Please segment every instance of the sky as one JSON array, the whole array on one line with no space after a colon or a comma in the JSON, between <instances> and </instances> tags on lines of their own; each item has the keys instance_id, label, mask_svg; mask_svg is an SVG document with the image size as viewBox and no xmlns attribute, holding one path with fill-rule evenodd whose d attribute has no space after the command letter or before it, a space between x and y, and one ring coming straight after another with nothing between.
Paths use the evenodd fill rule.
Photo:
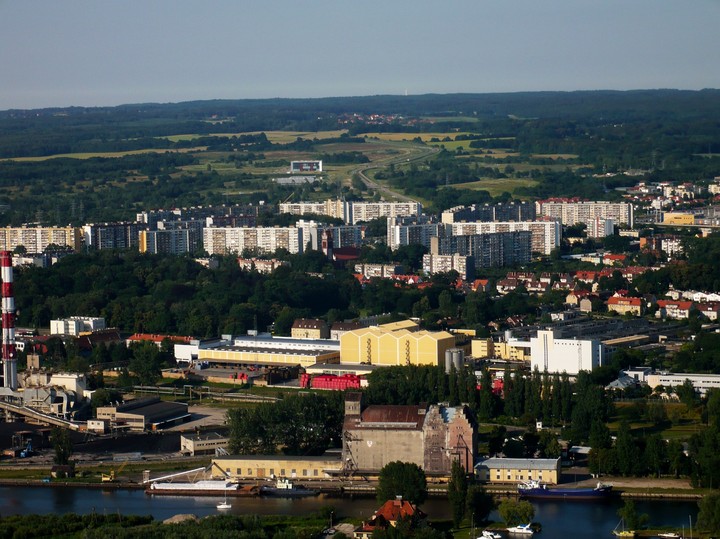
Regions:
<instances>
[{"instance_id":1,"label":"sky","mask_svg":"<svg viewBox=\"0 0 720 539\"><path fill-rule=\"evenodd\" d=\"M515 92L519 91L671 88L684 89L720 88L720 0L135 0L0 0L0 110L71 106L99 106L153 102L163 103L205 99L353 96L395 94Z\"/></svg>"}]
</instances>

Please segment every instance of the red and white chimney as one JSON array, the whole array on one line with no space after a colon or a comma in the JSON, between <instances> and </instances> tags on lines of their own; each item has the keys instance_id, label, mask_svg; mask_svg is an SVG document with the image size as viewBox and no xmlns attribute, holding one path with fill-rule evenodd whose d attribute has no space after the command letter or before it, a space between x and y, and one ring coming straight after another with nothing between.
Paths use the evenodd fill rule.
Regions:
<instances>
[{"instance_id":1,"label":"red and white chimney","mask_svg":"<svg viewBox=\"0 0 720 539\"><path fill-rule=\"evenodd\" d=\"M1 308L2 316L2 345L3 385L13 390L17 389L17 359L15 339L15 310L13 284L12 253L9 251L0 251L0 274L2 282L2 304Z\"/></svg>"}]
</instances>

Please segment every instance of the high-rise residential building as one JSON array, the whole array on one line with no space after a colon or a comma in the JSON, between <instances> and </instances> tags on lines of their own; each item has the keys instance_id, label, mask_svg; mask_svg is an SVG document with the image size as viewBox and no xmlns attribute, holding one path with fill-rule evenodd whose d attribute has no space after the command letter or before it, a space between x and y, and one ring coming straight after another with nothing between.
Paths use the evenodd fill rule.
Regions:
<instances>
[{"instance_id":1,"label":"high-rise residential building","mask_svg":"<svg viewBox=\"0 0 720 539\"><path fill-rule=\"evenodd\" d=\"M348 224L354 225L361 222L368 222L378 218L422 215L422 204L415 202L348 202L340 200L327 200L323 202L308 202L280 203L278 212L298 215L313 214L341 218Z\"/></svg>"},{"instance_id":2,"label":"high-rise residential building","mask_svg":"<svg viewBox=\"0 0 720 539\"><path fill-rule=\"evenodd\" d=\"M429 249L431 238L444 234L444 228L442 224L429 222L429 219L422 219L413 215L412 217L387 217L387 238L386 243L393 251L400 247L412 244L417 244L422 245Z\"/></svg>"},{"instance_id":3,"label":"high-rise residential building","mask_svg":"<svg viewBox=\"0 0 720 539\"><path fill-rule=\"evenodd\" d=\"M501 232L529 231L531 235L531 252L548 255L560 245L562 228L560 221L550 220L543 221L505 222L490 222L456 223L446 225L446 236L450 235L455 236L464 235L468 236L482 234L489 234Z\"/></svg>"},{"instance_id":4,"label":"high-rise residential building","mask_svg":"<svg viewBox=\"0 0 720 539\"><path fill-rule=\"evenodd\" d=\"M467 206L457 206L449 209L442 212L441 219L442 223L450 224L458 222L469 221L485 222L496 221L531 221L535 219L536 215L535 206L530 203L522 201L512 201L492 204L475 205Z\"/></svg>"},{"instance_id":5,"label":"high-rise residential building","mask_svg":"<svg viewBox=\"0 0 720 539\"><path fill-rule=\"evenodd\" d=\"M490 267L502 267L517 264L529 263L531 259L531 243L532 237L530 231L515 231L511 232L501 232L467 235L457 235L432 238L430 250L432 255L459 255L473 257L475 268Z\"/></svg>"},{"instance_id":6,"label":"high-rise residential building","mask_svg":"<svg viewBox=\"0 0 720 539\"><path fill-rule=\"evenodd\" d=\"M446 273L450 271L456 271L463 280L470 280L474 278L475 263L473 257L457 254L448 255L430 254L424 254L422 261L422 268L424 273L431 275L438 273Z\"/></svg>"},{"instance_id":7,"label":"high-rise residential building","mask_svg":"<svg viewBox=\"0 0 720 539\"><path fill-rule=\"evenodd\" d=\"M199 250L201 242L202 233L202 229L198 227L190 227L188 228L178 228L164 229L149 231L141 231L139 234L139 252L157 254L159 253L172 254L192 253Z\"/></svg>"},{"instance_id":8,"label":"high-rise residential building","mask_svg":"<svg viewBox=\"0 0 720 539\"><path fill-rule=\"evenodd\" d=\"M632 203L597 201L593 202L572 200L547 200L535 202L537 216L560 220L566 226L582 223L587 224L594 219L613 219L616 225L624 225L630 228L634 227L634 211Z\"/></svg>"},{"instance_id":9,"label":"high-rise residential building","mask_svg":"<svg viewBox=\"0 0 720 539\"><path fill-rule=\"evenodd\" d=\"M56 245L62 247L69 247L76 251L80 251L82 244L82 233L80 228L72 227L38 227L25 226L21 227L8 227L0 228L0 250L14 251L19 246L23 246L28 253L42 253L50 245Z\"/></svg>"},{"instance_id":10,"label":"high-rise residential building","mask_svg":"<svg viewBox=\"0 0 720 539\"><path fill-rule=\"evenodd\" d=\"M302 238L302 230L295 227L263 227L253 228L245 227L223 228L210 228L203 229L203 240L204 248L210 255L217 254L221 255L232 254L240 254L247 250L259 253L272 253L281 248L291 253L302 253L304 249Z\"/></svg>"},{"instance_id":11,"label":"high-rise residential building","mask_svg":"<svg viewBox=\"0 0 720 539\"><path fill-rule=\"evenodd\" d=\"M103 249L124 249L137 248L139 243L139 232L148 228L147 224L135 222L116 222L112 223L86 224L83 228L84 239L86 247L100 250Z\"/></svg>"}]
</instances>

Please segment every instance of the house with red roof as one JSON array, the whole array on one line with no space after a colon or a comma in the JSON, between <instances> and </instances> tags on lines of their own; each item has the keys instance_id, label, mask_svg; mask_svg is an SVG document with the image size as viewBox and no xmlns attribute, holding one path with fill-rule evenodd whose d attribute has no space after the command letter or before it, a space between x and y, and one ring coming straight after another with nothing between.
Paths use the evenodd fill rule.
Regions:
<instances>
[{"instance_id":1,"label":"house with red roof","mask_svg":"<svg viewBox=\"0 0 720 539\"><path fill-rule=\"evenodd\" d=\"M131 346L133 344L143 342L151 342L155 344L160 348L165 340L167 340L174 344L190 344L192 340L196 340L195 337L157 334L150 334L136 333L129 337L126 341L127 346Z\"/></svg>"},{"instance_id":2,"label":"house with red roof","mask_svg":"<svg viewBox=\"0 0 720 539\"><path fill-rule=\"evenodd\" d=\"M490 283L489 279L477 279L473 281L471 289L475 292L490 292Z\"/></svg>"},{"instance_id":3,"label":"house with red roof","mask_svg":"<svg viewBox=\"0 0 720 539\"><path fill-rule=\"evenodd\" d=\"M605 253L603 256L603 264L607 265L616 266L621 266L626 262L627 256L623 254L619 254Z\"/></svg>"},{"instance_id":4,"label":"house with red roof","mask_svg":"<svg viewBox=\"0 0 720 539\"><path fill-rule=\"evenodd\" d=\"M575 274L575 280L584 282L592 284L596 280L597 276L597 271L577 271Z\"/></svg>"},{"instance_id":5,"label":"house with red roof","mask_svg":"<svg viewBox=\"0 0 720 539\"><path fill-rule=\"evenodd\" d=\"M637 316L641 316L643 311L643 305L642 298L635 297L612 296L605 302L609 311L615 312L621 315L630 314Z\"/></svg>"},{"instance_id":6,"label":"house with red roof","mask_svg":"<svg viewBox=\"0 0 720 539\"><path fill-rule=\"evenodd\" d=\"M690 311L695 307L695 303L691 301L667 300L658 300L657 303L658 309L656 313L657 318L685 319L689 318Z\"/></svg>"},{"instance_id":7,"label":"house with red roof","mask_svg":"<svg viewBox=\"0 0 720 539\"><path fill-rule=\"evenodd\" d=\"M364 522L355 530L353 535L354 539L370 539L375 531L380 529L385 530L391 526L395 528L400 520L410 521L411 528L415 526L422 520L427 517L417 506L399 496L395 499L386 501L373 515L368 521Z\"/></svg>"},{"instance_id":8,"label":"house with red roof","mask_svg":"<svg viewBox=\"0 0 720 539\"><path fill-rule=\"evenodd\" d=\"M700 303L696 304L696 307L705 318L712 321L717 321L719 317L718 313L720 310L720 303L716 302L708 302L704 303Z\"/></svg>"}]
</instances>

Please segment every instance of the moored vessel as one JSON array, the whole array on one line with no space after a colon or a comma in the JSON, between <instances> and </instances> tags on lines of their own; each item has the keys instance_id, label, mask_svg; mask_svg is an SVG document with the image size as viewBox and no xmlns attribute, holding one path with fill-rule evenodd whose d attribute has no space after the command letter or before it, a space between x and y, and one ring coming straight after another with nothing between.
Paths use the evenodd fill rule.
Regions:
<instances>
[{"instance_id":1,"label":"moored vessel","mask_svg":"<svg viewBox=\"0 0 720 539\"><path fill-rule=\"evenodd\" d=\"M540 500L544 499L595 500L607 498L612 494L612 485L599 483L594 487L573 487L567 488L551 487L544 483L537 481L528 481L518 485L519 496L523 498Z\"/></svg>"}]
</instances>

